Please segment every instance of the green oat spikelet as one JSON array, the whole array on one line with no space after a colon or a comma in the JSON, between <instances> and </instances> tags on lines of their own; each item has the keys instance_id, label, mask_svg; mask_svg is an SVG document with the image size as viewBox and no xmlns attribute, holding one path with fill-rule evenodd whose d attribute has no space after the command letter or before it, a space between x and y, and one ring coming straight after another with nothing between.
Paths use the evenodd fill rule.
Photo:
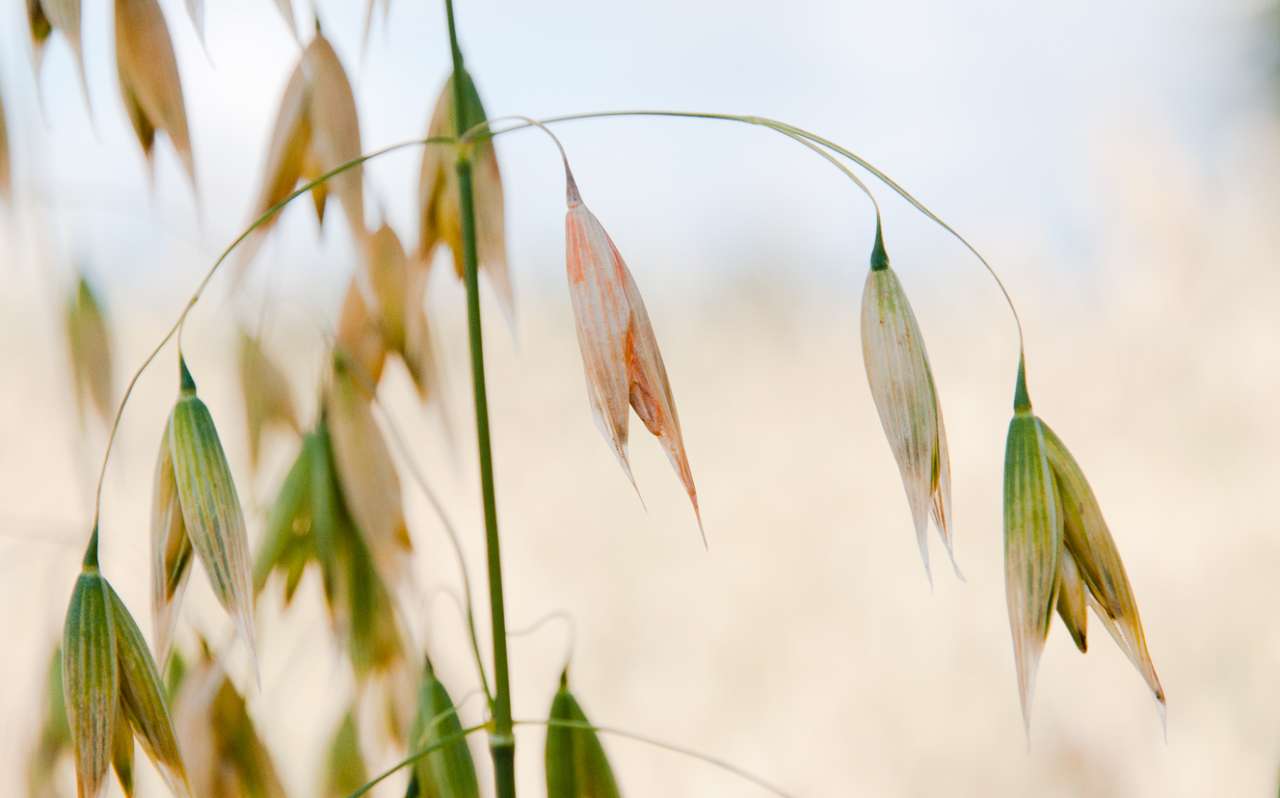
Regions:
<instances>
[{"instance_id":1,"label":"green oat spikelet","mask_svg":"<svg viewBox=\"0 0 1280 798\"><path fill-rule=\"evenodd\" d=\"M160 661L165 661L169 651L181 601L189 580L193 550L187 533L174 475L172 451L169 441L172 422L170 419L163 434L154 474L151 525L151 557L152 613L156 654Z\"/></svg>"},{"instance_id":2,"label":"green oat spikelet","mask_svg":"<svg viewBox=\"0 0 1280 798\"><path fill-rule=\"evenodd\" d=\"M73 593L66 619L62 649L63 692L77 774L77 793L80 798L95 798L101 793L109 763L113 764L126 794L132 794L133 742L135 736L163 776L171 792L180 798L189 798L190 791L157 669L143 638L130 613L97 568L95 539Z\"/></svg>"},{"instance_id":3,"label":"green oat spikelet","mask_svg":"<svg viewBox=\"0 0 1280 798\"><path fill-rule=\"evenodd\" d=\"M111 611L117 659L119 664L119 684L122 713L116 724L127 722L174 795L189 796L190 789L166 699L166 691L156 666L140 630L122 601L108 583L103 581Z\"/></svg>"},{"instance_id":4,"label":"green oat spikelet","mask_svg":"<svg viewBox=\"0 0 1280 798\"><path fill-rule=\"evenodd\" d=\"M1020 361L1015 396L1015 415L1010 425L1005 464L1005 528L1007 596L1024 717L1028 729L1035 673L1055 607L1080 651L1087 651L1086 606L1090 607L1141 675L1157 701L1163 722L1166 699L1148 650L1131 585L1096 498L1078 463L1055 433L1032 410L1026 387L1024 362Z\"/></svg>"},{"instance_id":5,"label":"green oat spikelet","mask_svg":"<svg viewBox=\"0 0 1280 798\"><path fill-rule=\"evenodd\" d=\"M62 649L63 690L76 770L77 794L80 798L96 798L101 791L112 754L116 722L119 722L120 675L116 652L114 623L105 582L95 565L86 565L76 582L66 616Z\"/></svg>"},{"instance_id":6,"label":"green oat spikelet","mask_svg":"<svg viewBox=\"0 0 1280 798\"><path fill-rule=\"evenodd\" d=\"M921 557L931 582L927 537L930 516L945 546L958 577L960 573L954 557L951 523L951 488L949 456L940 404L923 337L902 286L885 253L881 228L877 223L875 245L864 289L861 317L861 334L866 374L882 426L896 460L907 495Z\"/></svg>"},{"instance_id":7,"label":"green oat spikelet","mask_svg":"<svg viewBox=\"0 0 1280 798\"><path fill-rule=\"evenodd\" d=\"M252 586L247 537L243 513L228 464L209 410L196 394L196 385L181 355L179 359L181 381L179 398L171 414L165 436L173 468L173 476L184 527L192 548L202 563L218 600L233 618L250 651L254 651Z\"/></svg>"},{"instance_id":8,"label":"green oat spikelet","mask_svg":"<svg viewBox=\"0 0 1280 798\"><path fill-rule=\"evenodd\" d=\"M593 730L576 726L589 725L588 719L568 686L568 668L562 672L559 688L554 698L549 715L545 754L545 766L548 798L619 798L620 794L615 778L600 740ZM557 721L571 725L556 725Z\"/></svg>"},{"instance_id":9,"label":"green oat spikelet","mask_svg":"<svg viewBox=\"0 0 1280 798\"><path fill-rule=\"evenodd\" d=\"M1081 468L1061 440L1048 425L1043 423L1046 456L1053 472L1063 508L1063 545L1075 564L1084 587L1084 597L1104 626L1144 679L1158 704L1163 719L1166 700L1164 691L1149 653L1134 594L1118 550L1103 516L1098 501Z\"/></svg>"},{"instance_id":10,"label":"green oat spikelet","mask_svg":"<svg viewBox=\"0 0 1280 798\"><path fill-rule=\"evenodd\" d=\"M1029 736L1031 706L1038 663L1044 647L1057 597L1059 552L1062 546L1062 513L1055 482L1046 457L1043 426L1032 410L1025 383L1025 368L1020 361L1014 407L1016 412L1008 427L1004 468L1004 525L1006 593L1024 725Z\"/></svg>"},{"instance_id":11,"label":"green oat spikelet","mask_svg":"<svg viewBox=\"0 0 1280 798\"><path fill-rule=\"evenodd\" d=\"M466 739L459 739L418 759L413 766L412 787L421 798L479 798L479 790L475 767ZM461 734L462 726L451 698L444 685L436 675L429 659L426 659L419 688L417 711L410 735L410 751L420 751L441 741Z\"/></svg>"}]
</instances>

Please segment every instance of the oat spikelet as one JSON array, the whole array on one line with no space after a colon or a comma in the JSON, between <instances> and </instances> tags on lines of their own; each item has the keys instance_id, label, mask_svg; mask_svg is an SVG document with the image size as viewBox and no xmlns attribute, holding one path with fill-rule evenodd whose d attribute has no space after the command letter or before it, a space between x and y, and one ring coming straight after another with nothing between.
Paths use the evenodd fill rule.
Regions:
<instances>
[{"instance_id":1,"label":"oat spikelet","mask_svg":"<svg viewBox=\"0 0 1280 798\"><path fill-rule=\"evenodd\" d=\"M376 359L374 352L381 350L397 352L410 374L421 398L425 400L436 392L440 383L439 367L425 307L426 270L411 265L398 236L389 225L384 224L369 237L370 252L366 262L373 296L377 303L377 320L369 322L381 333L381 347L360 342L363 336L350 329L350 325L363 321L360 312L364 307L363 299L350 296L352 319L346 320L347 307L344 303L344 328L339 337L348 339L357 350L362 347L369 350L363 359L368 362ZM358 293L358 286L354 281L349 291Z\"/></svg>"},{"instance_id":2,"label":"oat spikelet","mask_svg":"<svg viewBox=\"0 0 1280 798\"><path fill-rule=\"evenodd\" d=\"M1008 430L1004 470L1004 522L1006 591L1024 725L1029 736L1031 706L1039 660L1043 650L1057 597L1058 577L1058 556L1062 546L1062 513L1053 475L1045 454L1045 437L1042 424L1032 411L1025 387L1024 369L1020 363L1015 413Z\"/></svg>"},{"instance_id":3,"label":"oat spikelet","mask_svg":"<svg viewBox=\"0 0 1280 798\"><path fill-rule=\"evenodd\" d=\"M236 621L241 634L252 651L254 647L253 606L247 537L243 513L227 461L209 410L196 394L195 383L180 356L181 387L179 399L172 412L166 437L170 448L177 493L187 534L208 575L216 597Z\"/></svg>"},{"instance_id":4,"label":"oat spikelet","mask_svg":"<svg viewBox=\"0 0 1280 798\"><path fill-rule=\"evenodd\" d=\"M567 670L562 674L559 688L553 700L549 716L552 723L547 728L545 755L545 769L548 798L619 798L620 793L605 751L596 733L590 729L555 724L556 721L572 724L589 724L588 718L567 685Z\"/></svg>"},{"instance_id":5,"label":"oat spikelet","mask_svg":"<svg viewBox=\"0 0 1280 798\"><path fill-rule=\"evenodd\" d=\"M388 446L372 414L371 399L343 353L335 354L331 382L326 393L325 406L329 430L332 437L333 459L340 482L344 502L368 544L378 571L388 581L394 581L404 566L404 554L412 550L402 505L400 482Z\"/></svg>"},{"instance_id":6,"label":"oat spikelet","mask_svg":"<svg viewBox=\"0 0 1280 798\"><path fill-rule=\"evenodd\" d=\"M189 798L191 793L166 700L163 683L142 635L127 609L110 585L105 586L111 611L119 670L120 698L124 716L116 723L126 720L149 757L160 772L171 792L181 798Z\"/></svg>"},{"instance_id":7,"label":"oat spikelet","mask_svg":"<svg viewBox=\"0 0 1280 798\"><path fill-rule=\"evenodd\" d=\"M176 483L170 442L172 421L166 427L160 446L154 475L151 532L152 611L156 654L163 663L167 658L182 599L189 580L193 550L187 533Z\"/></svg>"},{"instance_id":8,"label":"oat spikelet","mask_svg":"<svg viewBox=\"0 0 1280 798\"><path fill-rule=\"evenodd\" d=\"M568 208L566 222L567 275L591 406L598 426L611 445L628 478L634 483L627 453L629 408L633 408L650 432L658 438L686 489L701 527L697 495L668 378L643 300L628 268L602 225L582 202L572 175L568 173Z\"/></svg>"},{"instance_id":9,"label":"oat spikelet","mask_svg":"<svg viewBox=\"0 0 1280 798\"><path fill-rule=\"evenodd\" d=\"M950 468L941 409L922 334L899 279L889 265L880 229L877 225L876 243L864 290L861 321L862 343L867 377L882 426L896 460L907 495L922 560L929 575L927 533L931 515L950 556L957 575L951 536Z\"/></svg>"},{"instance_id":10,"label":"oat spikelet","mask_svg":"<svg viewBox=\"0 0 1280 798\"><path fill-rule=\"evenodd\" d=\"M505 204L500 170L492 138L486 138L472 146L473 191L476 220L477 260L479 269L487 275L509 322L514 322L514 294L508 267L505 230ZM424 148L419 180L419 236L418 259L429 264L437 246L443 243L451 252L456 273L460 279L464 272L459 189L455 166L456 152L452 147L428 146ZM435 105L428 128L428 137L453 137L456 133L456 117L453 106L452 76L443 86ZM462 74L464 99L468 106L465 117L471 125L484 121L487 116L471 75L464 70Z\"/></svg>"},{"instance_id":11,"label":"oat spikelet","mask_svg":"<svg viewBox=\"0 0 1280 798\"><path fill-rule=\"evenodd\" d=\"M1149 653L1133 590L1116 545L1102 514L1099 503L1081 468L1057 435L1042 421L1046 446L1046 454L1062 499L1064 523L1064 546L1075 564L1084 587L1084 596L1110 634L1144 679L1163 712L1165 694Z\"/></svg>"},{"instance_id":12,"label":"oat spikelet","mask_svg":"<svg viewBox=\"0 0 1280 798\"><path fill-rule=\"evenodd\" d=\"M116 653L116 633L105 582L96 567L86 567L77 580L68 609L64 628L62 663L63 689L73 749L79 798L95 798L100 794L112 756L120 696L120 676Z\"/></svg>"},{"instance_id":13,"label":"oat spikelet","mask_svg":"<svg viewBox=\"0 0 1280 798\"><path fill-rule=\"evenodd\" d=\"M143 150L150 162L156 132L163 131L167 134L185 168L193 189L198 192L195 165L180 77L169 31L162 12L156 0L115 0L115 27L117 71L125 107Z\"/></svg>"},{"instance_id":14,"label":"oat spikelet","mask_svg":"<svg viewBox=\"0 0 1280 798\"><path fill-rule=\"evenodd\" d=\"M466 739L459 739L418 759L413 768L412 781L419 796L438 798L479 798L479 790L475 767ZM449 693L434 671L428 658L418 690L417 711L410 734L410 751L419 751L462 733L462 726Z\"/></svg>"},{"instance_id":15,"label":"oat spikelet","mask_svg":"<svg viewBox=\"0 0 1280 798\"><path fill-rule=\"evenodd\" d=\"M326 38L319 31L305 49L288 80L279 107L262 172L264 177L251 213L256 218L287 197L301 180L313 180L331 169L361 156L361 141L357 111L351 85L339 58ZM311 191L318 218L323 222L326 199L330 189L338 196L357 243L366 237L363 201L362 167L355 166ZM237 268L240 277L262 241L262 234L277 221L274 216L260 227L254 237L247 242Z\"/></svg>"}]
</instances>

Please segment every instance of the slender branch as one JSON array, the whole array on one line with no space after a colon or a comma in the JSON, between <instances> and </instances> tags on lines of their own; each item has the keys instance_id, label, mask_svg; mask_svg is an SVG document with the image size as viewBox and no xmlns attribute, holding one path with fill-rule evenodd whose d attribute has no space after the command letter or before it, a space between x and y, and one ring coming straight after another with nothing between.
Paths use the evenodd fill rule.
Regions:
<instances>
[{"instance_id":1,"label":"slender branch","mask_svg":"<svg viewBox=\"0 0 1280 798\"><path fill-rule=\"evenodd\" d=\"M531 720L520 719L515 722L517 726L530 725L576 729L609 734L625 738L697 760L723 770L749 782L781 798L793 798L790 794L760 777L728 761L687 748L623 729L584 722L563 719Z\"/></svg>"},{"instance_id":2,"label":"slender branch","mask_svg":"<svg viewBox=\"0 0 1280 798\"><path fill-rule=\"evenodd\" d=\"M96 485L94 503L94 532L89 546L96 546L98 521L100 516L102 492L105 475L124 410L141 375L178 331L216 273L232 252L254 232L295 199L323 184L332 178L370 160L405 148L456 142L452 137L431 137L400 142L369 152L338 166L301 186L259 216L225 248L204 276L187 302L177 319L132 375L120 400L110 429Z\"/></svg>"},{"instance_id":3,"label":"slender branch","mask_svg":"<svg viewBox=\"0 0 1280 798\"><path fill-rule=\"evenodd\" d=\"M660 110L624 110L620 111L589 112L560 115L523 123L496 130L489 130L486 123L476 125L461 137L464 141L478 137L491 137L536 125L540 127L568 121L623 117L664 117L728 121L765 127L813 142L852 161L866 170L928 218L949 233L977 258L995 281L1011 312L1017 328L1020 356L1024 349L1024 331L1019 314L1008 290L994 268L972 243L898 183L869 161L850 150L814 133L787 123L759 116Z\"/></svg>"}]
</instances>

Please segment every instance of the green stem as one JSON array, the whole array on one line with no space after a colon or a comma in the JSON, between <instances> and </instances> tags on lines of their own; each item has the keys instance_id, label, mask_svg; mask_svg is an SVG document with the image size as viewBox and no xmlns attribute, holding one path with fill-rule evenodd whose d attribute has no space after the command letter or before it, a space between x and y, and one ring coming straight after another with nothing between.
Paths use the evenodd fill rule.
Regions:
<instances>
[{"instance_id":1,"label":"green stem","mask_svg":"<svg viewBox=\"0 0 1280 798\"><path fill-rule=\"evenodd\" d=\"M498 798L513 798L516 794L514 768L515 739L513 731L502 572L488 411L478 280L478 264L472 172L468 149L460 147L456 167L458 182L470 352L484 518L493 645L495 693L493 703L493 727L490 733L490 748L495 770L495 785ZM464 91L465 70L457 36L452 0L445 0L453 66L452 86L455 127L455 135L460 135L478 120L467 119L469 108Z\"/></svg>"}]
</instances>

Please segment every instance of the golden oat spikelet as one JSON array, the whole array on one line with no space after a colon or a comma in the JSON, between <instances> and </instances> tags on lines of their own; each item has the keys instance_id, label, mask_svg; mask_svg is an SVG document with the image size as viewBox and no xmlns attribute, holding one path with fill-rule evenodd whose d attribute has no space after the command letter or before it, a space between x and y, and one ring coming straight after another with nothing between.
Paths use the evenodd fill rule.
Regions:
<instances>
[{"instance_id":1,"label":"golden oat spikelet","mask_svg":"<svg viewBox=\"0 0 1280 798\"><path fill-rule=\"evenodd\" d=\"M91 406L105 424L110 424L115 412L112 351L107 322L102 306L86 277L82 274L77 281L66 309L66 328L69 356L77 403L82 419L85 414L86 405Z\"/></svg>"},{"instance_id":2,"label":"golden oat spikelet","mask_svg":"<svg viewBox=\"0 0 1280 798\"><path fill-rule=\"evenodd\" d=\"M291 390L282 370L266 351L260 339L241 329L238 338L237 359L245 416L251 466L256 470L259 464L263 433L267 427L277 426L300 432L300 427Z\"/></svg>"},{"instance_id":3,"label":"golden oat spikelet","mask_svg":"<svg viewBox=\"0 0 1280 798\"><path fill-rule=\"evenodd\" d=\"M156 132L162 131L167 134L184 167L194 191L198 192L196 171L181 82L170 34L162 12L156 0L114 0L116 56L118 78L126 111L145 155L151 162Z\"/></svg>"}]
</instances>

